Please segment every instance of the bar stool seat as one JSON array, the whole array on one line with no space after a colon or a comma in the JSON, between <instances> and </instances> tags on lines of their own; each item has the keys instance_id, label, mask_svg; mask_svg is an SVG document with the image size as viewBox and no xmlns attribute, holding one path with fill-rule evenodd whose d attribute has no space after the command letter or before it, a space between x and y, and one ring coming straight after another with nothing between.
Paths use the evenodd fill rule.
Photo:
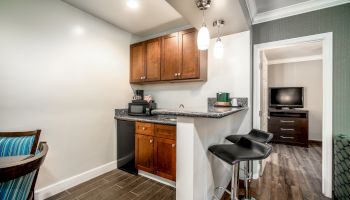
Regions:
<instances>
[{"instance_id":1,"label":"bar stool seat","mask_svg":"<svg viewBox=\"0 0 350 200\"><path fill-rule=\"evenodd\" d=\"M250 140L244 137L242 137L237 143L231 144L226 144L214 145L209 147L209 151L222 160L231 165L233 168L231 184L231 200L237 200L238 173L239 162L244 161L261 160L267 158L270 154L272 150L271 146L267 144L254 141L255 140Z\"/></svg>"},{"instance_id":2,"label":"bar stool seat","mask_svg":"<svg viewBox=\"0 0 350 200\"><path fill-rule=\"evenodd\" d=\"M254 145L246 147L241 145L245 140L252 141L242 137L241 142L242 143L230 144L214 145L209 148L209 152L210 151L215 155L227 163L231 165L233 165L239 162L243 161L258 160L266 158L268 154L268 152L267 152L269 148L265 145L258 146L253 140Z\"/></svg>"},{"instance_id":3,"label":"bar stool seat","mask_svg":"<svg viewBox=\"0 0 350 200\"><path fill-rule=\"evenodd\" d=\"M226 137L226 139L233 143L237 143L242 137L244 137L248 139L263 143L269 143L272 139L274 134L263 131L255 129L253 129L246 135L230 135Z\"/></svg>"}]
</instances>

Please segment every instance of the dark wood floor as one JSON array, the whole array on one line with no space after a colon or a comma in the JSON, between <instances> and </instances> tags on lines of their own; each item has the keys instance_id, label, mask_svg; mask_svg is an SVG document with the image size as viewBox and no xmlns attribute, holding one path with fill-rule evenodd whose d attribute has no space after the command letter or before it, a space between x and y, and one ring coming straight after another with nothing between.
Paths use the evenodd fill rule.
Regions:
<instances>
[{"instance_id":1,"label":"dark wood floor","mask_svg":"<svg viewBox=\"0 0 350 200\"><path fill-rule=\"evenodd\" d=\"M322 196L321 187L321 146L311 143L310 148L306 148L279 144L273 144L273 152L268 159L263 176L259 179L252 182L251 187L252 195L258 200L326 200L327 198ZM119 170L114 170L103 175L58 194L50 198L52 200L65 200L70 199L81 200L79 199L104 200L110 199L117 200L176 200L175 189L140 176L135 176ZM223 199L229 199L226 194Z\"/></svg>"},{"instance_id":2,"label":"dark wood floor","mask_svg":"<svg viewBox=\"0 0 350 200\"><path fill-rule=\"evenodd\" d=\"M322 156L322 149L320 145L312 143L309 148L279 144L273 144L273 152L267 160L263 176L260 179L252 181L251 186L251 192L252 196L259 200L324 200L329 199L322 195L321 171L322 167L321 162ZM227 194L223 199L229 199ZM242 190L239 191L243 194Z\"/></svg>"},{"instance_id":3,"label":"dark wood floor","mask_svg":"<svg viewBox=\"0 0 350 200\"><path fill-rule=\"evenodd\" d=\"M70 199L79 200L83 199L86 200L176 200L176 194L175 189L164 185L149 179L139 176L132 175L123 171L119 170L114 170L81 184L49 198L51 200L72 200Z\"/></svg>"}]
</instances>

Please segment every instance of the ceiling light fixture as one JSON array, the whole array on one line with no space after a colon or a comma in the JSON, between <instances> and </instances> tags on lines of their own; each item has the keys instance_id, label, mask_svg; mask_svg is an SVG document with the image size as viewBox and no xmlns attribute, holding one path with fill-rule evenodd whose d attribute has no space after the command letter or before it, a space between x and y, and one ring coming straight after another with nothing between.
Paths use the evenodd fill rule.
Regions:
<instances>
[{"instance_id":1,"label":"ceiling light fixture","mask_svg":"<svg viewBox=\"0 0 350 200\"><path fill-rule=\"evenodd\" d=\"M197 40L197 45L199 50L206 50L209 48L210 40L210 35L207 27L205 21L205 10L207 10L210 6L211 0L196 0L196 4L199 9L203 12L203 17L202 26L199 31L198 33Z\"/></svg>"},{"instance_id":2,"label":"ceiling light fixture","mask_svg":"<svg viewBox=\"0 0 350 200\"><path fill-rule=\"evenodd\" d=\"M213 22L213 26L216 27L217 27L218 32L217 33L217 38L214 48L214 57L217 59L222 59L224 54L224 49L223 44L220 37L221 36L220 31L220 27L221 29L224 25L224 20L217 20Z\"/></svg>"},{"instance_id":3,"label":"ceiling light fixture","mask_svg":"<svg viewBox=\"0 0 350 200\"><path fill-rule=\"evenodd\" d=\"M127 5L129 8L136 9L139 7L139 4L137 0L128 0L127 3Z\"/></svg>"}]
</instances>

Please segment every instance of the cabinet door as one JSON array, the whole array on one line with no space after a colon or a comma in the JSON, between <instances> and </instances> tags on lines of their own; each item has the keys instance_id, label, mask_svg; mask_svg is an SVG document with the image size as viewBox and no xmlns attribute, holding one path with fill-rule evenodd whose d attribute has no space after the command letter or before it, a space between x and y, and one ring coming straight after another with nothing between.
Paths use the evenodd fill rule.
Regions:
<instances>
[{"instance_id":1,"label":"cabinet door","mask_svg":"<svg viewBox=\"0 0 350 200\"><path fill-rule=\"evenodd\" d=\"M145 68L144 64L145 56L145 52L144 43L138 43L130 46L130 82L134 83L141 82L143 81L143 77L145 73Z\"/></svg>"},{"instance_id":2,"label":"cabinet door","mask_svg":"<svg viewBox=\"0 0 350 200\"><path fill-rule=\"evenodd\" d=\"M162 51L161 76L161 80L172 80L177 79L177 73L179 73L179 42L178 33L175 33L162 37Z\"/></svg>"},{"instance_id":3,"label":"cabinet door","mask_svg":"<svg viewBox=\"0 0 350 200\"><path fill-rule=\"evenodd\" d=\"M154 171L154 137L152 136L143 135L139 134L136 134L135 139L135 156L136 168L147 172L153 173Z\"/></svg>"},{"instance_id":4,"label":"cabinet door","mask_svg":"<svg viewBox=\"0 0 350 200\"><path fill-rule=\"evenodd\" d=\"M180 48L180 64L181 68L180 73L180 79L190 79L199 78L200 76L199 54L199 50L198 50L196 41L197 33L196 29L193 29L195 28L183 31L182 30L179 34Z\"/></svg>"},{"instance_id":5,"label":"cabinet door","mask_svg":"<svg viewBox=\"0 0 350 200\"><path fill-rule=\"evenodd\" d=\"M147 41L145 45L146 51L146 81L156 81L160 80L160 76L161 58L161 39L159 38L158 38L151 40Z\"/></svg>"},{"instance_id":6,"label":"cabinet door","mask_svg":"<svg viewBox=\"0 0 350 200\"><path fill-rule=\"evenodd\" d=\"M175 181L176 179L176 141L171 139L159 138L157 136L155 146L155 167L156 175Z\"/></svg>"}]
</instances>

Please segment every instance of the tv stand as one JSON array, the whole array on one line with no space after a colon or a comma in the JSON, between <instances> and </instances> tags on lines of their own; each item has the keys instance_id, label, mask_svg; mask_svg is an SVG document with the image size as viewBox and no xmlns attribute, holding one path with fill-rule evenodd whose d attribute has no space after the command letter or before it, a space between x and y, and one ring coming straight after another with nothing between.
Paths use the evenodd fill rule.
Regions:
<instances>
[{"instance_id":1,"label":"tv stand","mask_svg":"<svg viewBox=\"0 0 350 200\"><path fill-rule=\"evenodd\" d=\"M268 116L268 131L274 134L272 142L278 143L282 143L301 146L308 147L308 127L309 121L308 123L309 112L308 110L294 109L280 109L270 108Z\"/></svg>"}]
</instances>

